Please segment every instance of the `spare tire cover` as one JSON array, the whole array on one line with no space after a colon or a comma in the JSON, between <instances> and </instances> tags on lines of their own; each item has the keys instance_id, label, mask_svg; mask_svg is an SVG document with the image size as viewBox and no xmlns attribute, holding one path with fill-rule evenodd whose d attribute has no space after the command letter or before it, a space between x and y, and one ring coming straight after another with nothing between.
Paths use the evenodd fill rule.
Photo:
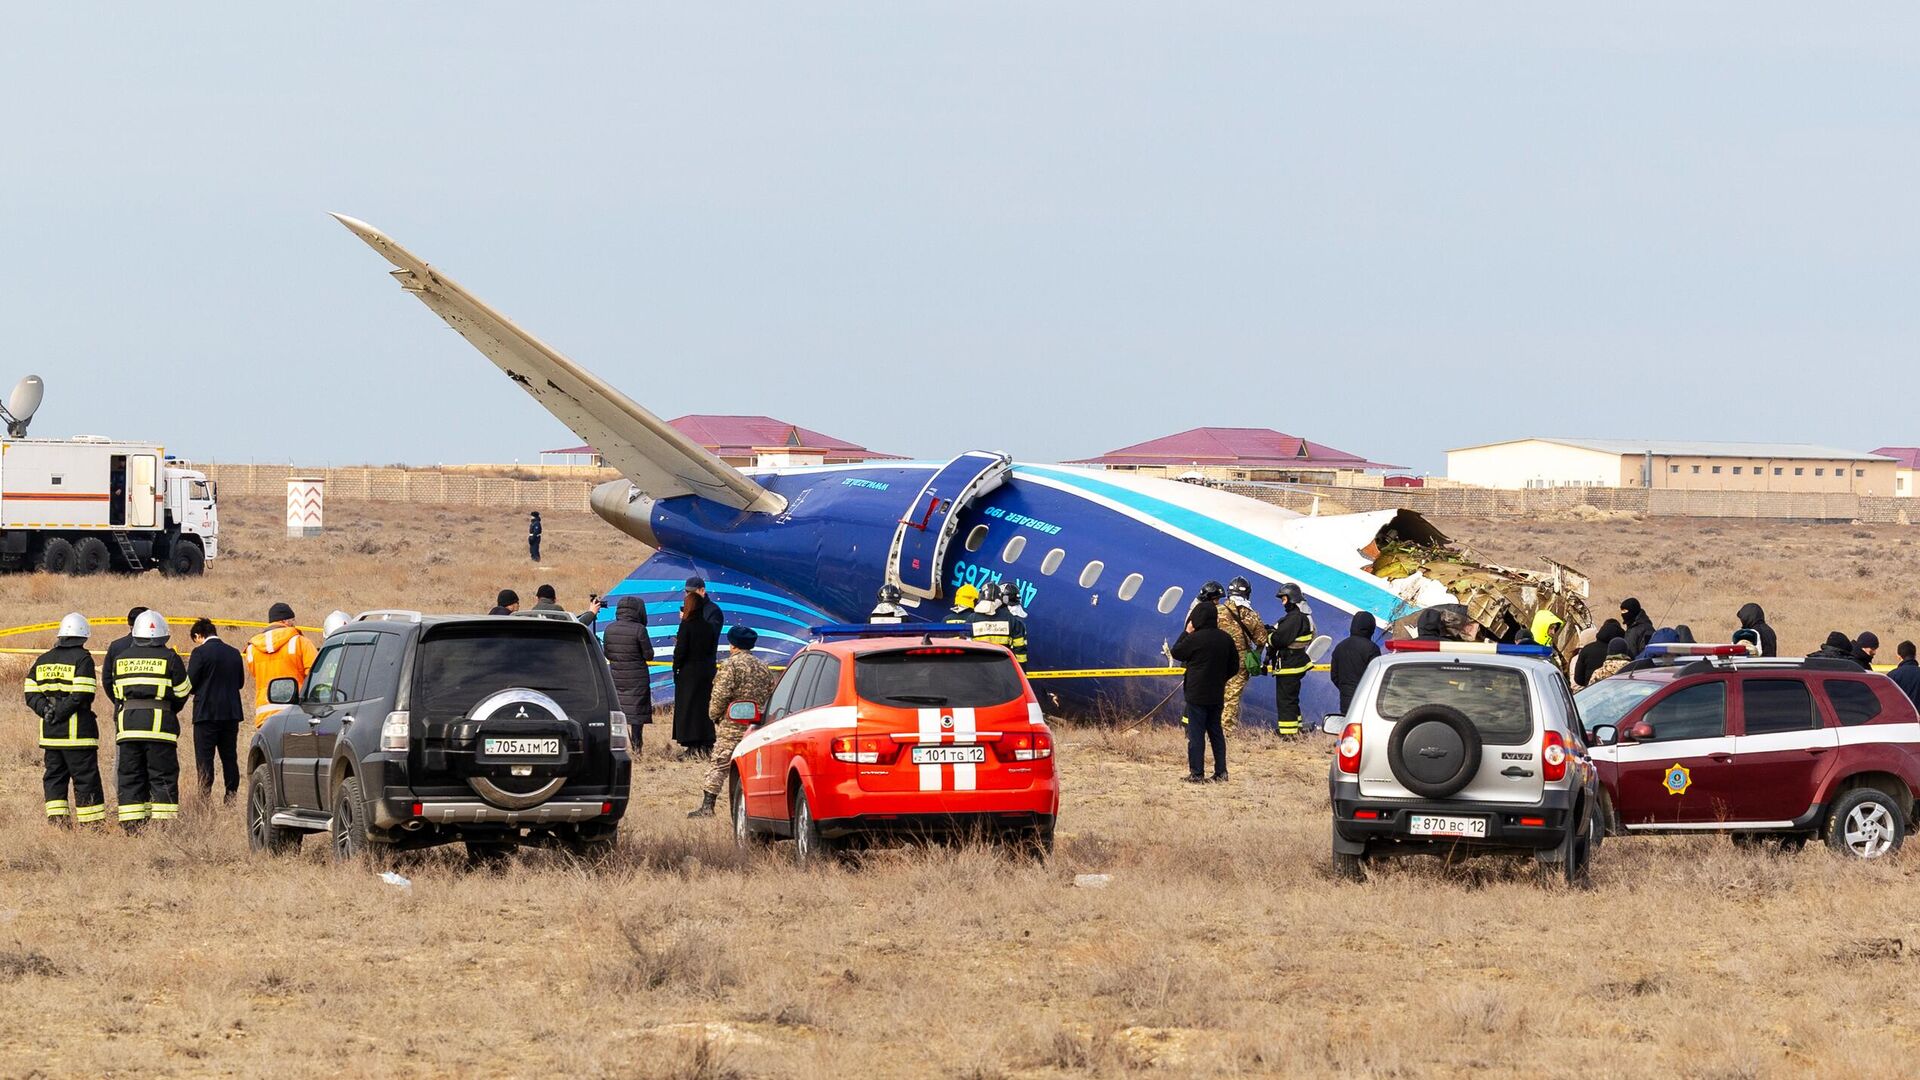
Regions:
<instances>
[{"instance_id":1,"label":"spare tire cover","mask_svg":"<svg viewBox=\"0 0 1920 1080\"><path fill-rule=\"evenodd\" d=\"M1437 704L1411 708L1395 725L1389 740L1388 761L1392 773L1405 789L1426 798L1447 798L1464 788L1479 771L1483 747L1478 729L1460 710Z\"/></svg>"},{"instance_id":2,"label":"spare tire cover","mask_svg":"<svg viewBox=\"0 0 1920 1080\"><path fill-rule=\"evenodd\" d=\"M497 716L536 728L563 729L567 724L567 717L561 707L548 695L531 689L513 688L492 694L475 705L467 718L482 723ZM535 776L520 778L495 776L469 775L468 785L488 802L505 809L528 809L543 803L562 788L568 780L566 776Z\"/></svg>"}]
</instances>

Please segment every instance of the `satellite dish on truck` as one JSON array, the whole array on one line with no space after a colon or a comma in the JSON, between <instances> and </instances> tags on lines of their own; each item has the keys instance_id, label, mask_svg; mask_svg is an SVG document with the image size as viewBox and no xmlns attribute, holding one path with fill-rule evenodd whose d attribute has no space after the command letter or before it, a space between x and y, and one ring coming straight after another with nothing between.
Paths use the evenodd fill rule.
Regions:
<instances>
[{"instance_id":1,"label":"satellite dish on truck","mask_svg":"<svg viewBox=\"0 0 1920 1080\"><path fill-rule=\"evenodd\" d=\"M0 420L5 420L9 437L25 438L30 421L43 401L44 387L42 379L36 375L29 375L18 382L9 395L6 407L0 410Z\"/></svg>"}]
</instances>

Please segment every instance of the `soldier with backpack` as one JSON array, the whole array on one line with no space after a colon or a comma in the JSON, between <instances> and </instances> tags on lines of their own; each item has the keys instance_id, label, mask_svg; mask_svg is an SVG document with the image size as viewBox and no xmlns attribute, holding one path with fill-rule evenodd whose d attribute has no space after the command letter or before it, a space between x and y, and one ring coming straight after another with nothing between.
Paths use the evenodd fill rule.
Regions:
<instances>
[{"instance_id":1,"label":"soldier with backpack","mask_svg":"<svg viewBox=\"0 0 1920 1080\"><path fill-rule=\"evenodd\" d=\"M1245 577L1235 577L1227 585L1225 602L1220 604L1219 627L1233 639L1241 666L1226 685L1222 717L1223 732L1232 733L1235 729L1243 693L1251 678L1262 670L1266 642L1266 626L1263 619L1250 603L1251 585ZM1203 596L1208 588L1218 591L1219 585L1210 582L1203 590Z\"/></svg>"}]
</instances>

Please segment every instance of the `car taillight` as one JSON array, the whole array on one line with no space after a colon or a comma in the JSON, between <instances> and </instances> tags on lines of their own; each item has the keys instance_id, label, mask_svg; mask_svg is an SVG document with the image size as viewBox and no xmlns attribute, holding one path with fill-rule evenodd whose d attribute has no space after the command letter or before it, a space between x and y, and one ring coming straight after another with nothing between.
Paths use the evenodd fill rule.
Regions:
<instances>
[{"instance_id":1,"label":"car taillight","mask_svg":"<svg viewBox=\"0 0 1920 1080\"><path fill-rule=\"evenodd\" d=\"M1054 753L1050 734L1045 732L1031 732L1003 736L997 743L997 753L1003 760L1022 762L1048 759Z\"/></svg>"},{"instance_id":2,"label":"car taillight","mask_svg":"<svg viewBox=\"0 0 1920 1080\"><path fill-rule=\"evenodd\" d=\"M380 749L384 752L395 752L404 753L408 750L410 735L410 714L406 711L393 711L388 714L383 723L380 736Z\"/></svg>"},{"instance_id":3,"label":"car taillight","mask_svg":"<svg viewBox=\"0 0 1920 1080\"><path fill-rule=\"evenodd\" d=\"M630 734L627 719L624 713L619 711L612 711L609 718L610 750L628 750L630 746Z\"/></svg>"},{"instance_id":4,"label":"car taillight","mask_svg":"<svg viewBox=\"0 0 1920 1080\"><path fill-rule=\"evenodd\" d=\"M1339 770L1344 773L1357 774L1359 770L1362 742L1362 726L1358 721L1346 724L1337 747Z\"/></svg>"},{"instance_id":5,"label":"car taillight","mask_svg":"<svg viewBox=\"0 0 1920 1080\"><path fill-rule=\"evenodd\" d=\"M1544 735L1542 753L1544 779L1548 782L1560 781L1566 777L1568 753L1563 738L1558 732L1548 731Z\"/></svg>"},{"instance_id":6,"label":"car taillight","mask_svg":"<svg viewBox=\"0 0 1920 1080\"><path fill-rule=\"evenodd\" d=\"M898 755L898 747L890 738L878 737L843 736L832 739L830 750L831 756L837 761L860 764L891 764Z\"/></svg>"}]
</instances>

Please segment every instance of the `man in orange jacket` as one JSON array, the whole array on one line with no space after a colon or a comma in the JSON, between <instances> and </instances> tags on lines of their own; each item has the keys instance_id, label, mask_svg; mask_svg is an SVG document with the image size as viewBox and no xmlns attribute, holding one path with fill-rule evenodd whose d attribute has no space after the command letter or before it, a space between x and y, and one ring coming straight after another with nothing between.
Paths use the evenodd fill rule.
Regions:
<instances>
[{"instance_id":1,"label":"man in orange jacket","mask_svg":"<svg viewBox=\"0 0 1920 1080\"><path fill-rule=\"evenodd\" d=\"M270 609L266 620L273 624L250 640L243 657L247 671L254 681L256 694L256 728L282 707L268 703L268 689L274 679L291 677L303 688L317 656L317 649L295 626L295 614L288 604L278 601Z\"/></svg>"}]
</instances>

